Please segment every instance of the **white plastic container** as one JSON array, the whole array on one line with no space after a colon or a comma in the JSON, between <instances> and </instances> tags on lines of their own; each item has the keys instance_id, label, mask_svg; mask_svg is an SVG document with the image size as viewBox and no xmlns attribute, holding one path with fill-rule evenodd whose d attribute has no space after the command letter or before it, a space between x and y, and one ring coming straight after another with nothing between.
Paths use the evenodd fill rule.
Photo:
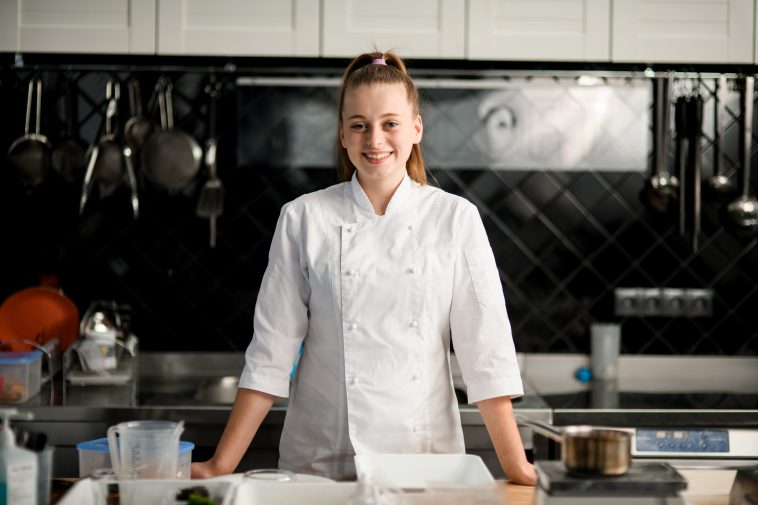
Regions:
<instances>
[{"instance_id":1,"label":"white plastic container","mask_svg":"<svg viewBox=\"0 0 758 505\"><path fill-rule=\"evenodd\" d=\"M237 480L232 475L211 479L190 481L182 480L141 480L119 481L118 486L121 504L148 505L177 504L187 502L178 502L174 498L179 491L188 487L201 486L206 488L214 501L220 505L238 505L242 503L234 499L234 485ZM58 501L58 505L101 505L106 503L106 486L116 481L99 481L95 479L87 478L80 480Z\"/></svg>"},{"instance_id":2,"label":"white plastic container","mask_svg":"<svg viewBox=\"0 0 758 505\"><path fill-rule=\"evenodd\" d=\"M320 505L343 505L348 503L349 499L355 492L358 485L354 482L337 482L315 483L293 482L254 482L244 479L240 486L236 488L234 505L253 504L297 504Z\"/></svg>"},{"instance_id":3,"label":"white plastic container","mask_svg":"<svg viewBox=\"0 0 758 505\"><path fill-rule=\"evenodd\" d=\"M79 455L79 478L89 477L95 470L100 469L112 468L107 437L83 442L76 445ZM194 443L186 441L180 441L177 468L177 479L190 479L192 450L194 449Z\"/></svg>"},{"instance_id":4,"label":"white plastic container","mask_svg":"<svg viewBox=\"0 0 758 505\"><path fill-rule=\"evenodd\" d=\"M10 351L8 352L0 352L0 378L2 383L0 387L0 403L22 403L39 393L41 380L41 366L43 353L39 351Z\"/></svg>"},{"instance_id":5,"label":"white plastic container","mask_svg":"<svg viewBox=\"0 0 758 505\"><path fill-rule=\"evenodd\" d=\"M442 488L447 487L484 486L493 485L494 479L480 457L476 455L464 454L363 454L354 457L358 479L366 481L381 487L419 490L437 487Z\"/></svg>"}]
</instances>

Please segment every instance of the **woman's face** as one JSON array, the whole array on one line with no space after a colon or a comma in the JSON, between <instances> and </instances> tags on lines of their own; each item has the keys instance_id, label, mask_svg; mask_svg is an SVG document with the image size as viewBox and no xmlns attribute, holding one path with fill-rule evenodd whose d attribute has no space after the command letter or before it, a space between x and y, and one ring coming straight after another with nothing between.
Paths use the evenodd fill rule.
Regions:
<instances>
[{"instance_id":1,"label":"woman's face","mask_svg":"<svg viewBox=\"0 0 758 505\"><path fill-rule=\"evenodd\" d=\"M399 183L406 172L406 166L413 145L421 141L423 129L421 117L414 112L403 83L364 85L350 90L345 94L341 120L340 139L342 147L346 149L349 159L357 169L359 179L363 182L391 181Z\"/></svg>"}]
</instances>

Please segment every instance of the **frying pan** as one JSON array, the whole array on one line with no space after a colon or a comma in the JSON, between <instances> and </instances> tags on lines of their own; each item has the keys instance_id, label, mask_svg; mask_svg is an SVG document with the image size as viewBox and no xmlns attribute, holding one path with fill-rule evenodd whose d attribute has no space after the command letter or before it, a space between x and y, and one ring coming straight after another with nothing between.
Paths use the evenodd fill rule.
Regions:
<instances>
[{"instance_id":1,"label":"frying pan","mask_svg":"<svg viewBox=\"0 0 758 505\"><path fill-rule=\"evenodd\" d=\"M42 344L55 337L59 339L62 352L78 337L79 325L79 313L75 304L60 291L46 286L40 286L23 289L9 296L0 306L0 341L21 339L33 341ZM14 350L27 350L26 345L13 343L9 346Z\"/></svg>"},{"instance_id":2,"label":"frying pan","mask_svg":"<svg viewBox=\"0 0 758 505\"><path fill-rule=\"evenodd\" d=\"M562 460L568 472L576 475L599 476L617 476L624 475L629 469L631 462L631 434L620 429L599 428L588 426L568 426L560 429L546 423L530 419L521 415L514 416L518 424L530 427L539 433L562 444Z\"/></svg>"},{"instance_id":3,"label":"frying pan","mask_svg":"<svg viewBox=\"0 0 758 505\"><path fill-rule=\"evenodd\" d=\"M174 129L172 94L172 84L162 77L157 84L162 129L154 133L149 137L142 150L142 168L146 176L155 184L171 191L178 191L190 183L200 168L202 156L202 150L196 140L188 134L178 129Z\"/></svg>"},{"instance_id":4,"label":"frying pan","mask_svg":"<svg viewBox=\"0 0 758 505\"><path fill-rule=\"evenodd\" d=\"M40 78L29 80L28 93L24 135L14 141L9 150L8 157L12 165L17 171L24 186L31 187L38 185L46 179L50 169L51 161L51 145L47 137L40 133L42 89L42 82ZM34 132L30 132L31 114L35 87L36 89L36 110Z\"/></svg>"}]
</instances>

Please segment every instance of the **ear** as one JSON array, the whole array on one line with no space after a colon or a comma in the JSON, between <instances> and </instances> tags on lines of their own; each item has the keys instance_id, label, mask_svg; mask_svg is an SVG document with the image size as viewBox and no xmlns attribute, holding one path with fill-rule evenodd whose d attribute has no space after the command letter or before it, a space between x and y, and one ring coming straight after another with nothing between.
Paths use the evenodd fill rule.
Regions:
<instances>
[{"instance_id":1,"label":"ear","mask_svg":"<svg viewBox=\"0 0 758 505\"><path fill-rule=\"evenodd\" d=\"M415 132L414 144L418 144L421 140L423 135L423 122L421 116L417 115L415 119L413 124Z\"/></svg>"}]
</instances>

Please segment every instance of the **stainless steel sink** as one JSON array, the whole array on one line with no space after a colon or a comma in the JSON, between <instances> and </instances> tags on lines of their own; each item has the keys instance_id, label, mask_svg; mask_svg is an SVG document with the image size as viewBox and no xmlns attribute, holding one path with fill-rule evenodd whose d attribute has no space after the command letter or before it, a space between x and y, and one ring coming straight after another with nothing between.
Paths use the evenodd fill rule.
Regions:
<instances>
[{"instance_id":1,"label":"stainless steel sink","mask_svg":"<svg viewBox=\"0 0 758 505\"><path fill-rule=\"evenodd\" d=\"M209 404L227 404L231 405L234 402L239 384L239 378L235 376L226 376L206 381L199 387L194 395L194 399L200 403Z\"/></svg>"}]
</instances>

